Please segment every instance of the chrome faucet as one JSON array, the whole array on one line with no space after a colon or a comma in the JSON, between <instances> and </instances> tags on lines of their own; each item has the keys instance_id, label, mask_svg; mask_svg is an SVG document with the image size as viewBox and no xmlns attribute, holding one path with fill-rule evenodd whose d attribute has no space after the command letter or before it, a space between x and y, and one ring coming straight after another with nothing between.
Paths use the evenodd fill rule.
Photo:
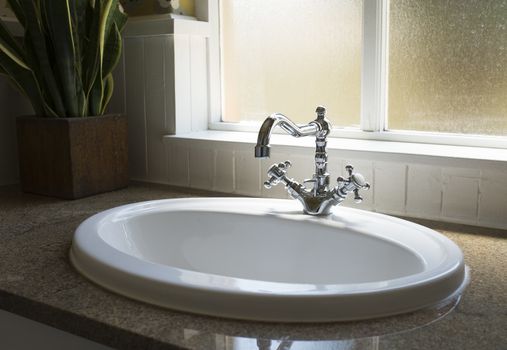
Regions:
<instances>
[{"instance_id":1,"label":"chrome faucet","mask_svg":"<svg viewBox=\"0 0 507 350\"><path fill-rule=\"evenodd\" d=\"M302 203L305 213L312 215L328 215L332 207L341 203L350 192L354 192L354 199L359 204L363 199L359 194L359 189L368 190L370 186L361 174L354 172L354 168L350 165L346 165L347 177L337 177L337 184L334 188L330 188L330 177L327 171L327 154L326 150L327 138L332 128L331 124L325 116L326 110L322 105L316 108L317 118L306 125L298 126L285 116L279 113L272 114L264 121L259 131L257 143L255 147L255 158L270 158L270 148L269 144L272 131L278 125L290 135L297 137L315 135L316 139L315 162L315 172L312 178L304 180L302 185L285 175L291 165L290 161L272 165L267 172L269 179L263 184L268 189L280 183L284 184L291 197L298 200ZM304 184L312 184L312 188L307 188Z\"/></svg>"}]
</instances>

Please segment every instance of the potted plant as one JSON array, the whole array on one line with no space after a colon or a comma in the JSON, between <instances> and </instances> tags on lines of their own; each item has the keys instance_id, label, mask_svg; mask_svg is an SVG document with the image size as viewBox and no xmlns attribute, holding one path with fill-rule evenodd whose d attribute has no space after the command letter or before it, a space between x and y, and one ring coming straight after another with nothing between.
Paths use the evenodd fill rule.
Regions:
<instances>
[{"instance_id":1,"label":"potted plant","mask_svg":"<svg viewBox=\"0 0 507 350\"><path fill-rule=\"evenodd\" d=\"M122 44L121 32L127 19L118 0L6 0L24 30L23 38L15 38L0 20L0 73L8 76L13 83L31 102L35 116L17 117L17 129L21 184L23 191L71 199L78 198L128 186L127 141L127 121L125 116L115 115L104 115L113 91L113 71L121 56Z\"/></svg>"}]
</instances>

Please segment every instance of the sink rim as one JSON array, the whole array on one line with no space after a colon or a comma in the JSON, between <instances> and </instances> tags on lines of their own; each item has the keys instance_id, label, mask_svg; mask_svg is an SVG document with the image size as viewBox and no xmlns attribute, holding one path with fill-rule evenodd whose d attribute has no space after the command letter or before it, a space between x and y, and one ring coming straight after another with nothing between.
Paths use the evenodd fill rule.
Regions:
<instances>
[{"instance_id":1,"label":"sink rim","mask_svg":"<svg viewBox=\"0 0 507 350\"><path fill-rule=\"evenodd\" d=\"M216 275L155 263L140 259L119 250L108 243L100 235L100 226L113 215L131 215L141 212L145 213L164 212L173 205L185 207L182 211L190 210L184 205L201 205L209 201L226 203L233 201L248 202L248 206L265 205L253 211L249 210L248 215L264 215L270 211L266 203L300 211L296 202L291 200L239 198L226 198L197 198L167 199L130 204L110 209L94 215L83 222L76 231L70 254L71 261L78 271L93 281L120 294L159 305L193 312L246 319L229 313L220 315L220 311L208 312L187 307L181 308L156 297L146 297L137 287L125 289L125 279L151 283L162 289L172 287L177 294L190 291L205 298L214 293L214 298L231 297L294 301L327 300L334 303L338 300L357 299L363 300L371 296L378 297L396 295L412 291L412 295L420 289L440 281L453 285L454 293L445 293L447 297L460 291L466 283L467 277L462 252L452 241L433 230L417 224L393 217L351 208L335 207L332 214L352 212L378 219L387 220L419 231L435 239L450 250L444 265L439 263L440 272L435 274L433 269L425 269L418 273L385 281L343 284L311 284L259 281L228 276ZM404 308L403 313L432 305L446 298L419 303L417 307ZM231 289L228 285L231 280L242 286ZM395 310L392 312L381 311L380 316L401 313ZM363 316L353 317L349 315L343 319L349 320L367 318ZM322 222L319 218L302 216L304 220L316 220ZM216 281L211 286L206 279L211 276ZM243 213L240 209L236 208L226 213ZM301 322L283 317L282 321ZM93 227L95 234L91 235L88 230ZM267 320L259 317L247 318L258 320ZM335 316L332 320L343 320ZM111 270L116 272L111 278ZM215 205L213 212L218 210ZM326 318L322 321L331 321ZM280 320L276 318L268 320Z\"/></svg>"}]
</instances>

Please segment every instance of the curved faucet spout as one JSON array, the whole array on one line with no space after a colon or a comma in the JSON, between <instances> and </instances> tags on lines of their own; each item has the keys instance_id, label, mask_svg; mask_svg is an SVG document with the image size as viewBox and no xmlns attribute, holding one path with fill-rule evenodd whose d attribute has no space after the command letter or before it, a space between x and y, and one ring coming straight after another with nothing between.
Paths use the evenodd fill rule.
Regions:
<instances>
[{"instance_id":1,"label":"curved faucet spout","mask_svg":"<svg viewBox=\"0 0 507 350\"><path fill-rule=\"evenodd\" d=\"M317 122L311 122L307 125L299 126L294 123L284 115L279 113L275 113L266 118L259 131L257 143L255 147L255 158L269 158L270 154L270 149L269 144L272 131L276 126L279 126L290 135L296 137L314 135L322 128Z\"/></svg>"},{"instance_id":2,"label":"curved faucet spout","mask_svg":"<svg viewBox=\"0 0 507 350\"><path fill-rule=\"evenodd\" d=\"M278 184L283 184L291 197L298 200L302 203L305 213L312 215L328 215L332 207L339 204L353 191L355 202L363 201L358 191L370 187L361 174L354 172L351 165L345 166L349 176L337 178L338 185L334 188L330 187L330 176L327 170L327 162L328 158L326 150L328 136L332 128L330 121L326 117L326 108L319 105L316 109L317 118L306 125L298 126L282 114L278 113L273 114L266 119L259 130L258 139L255 149L255 158L268 158L270 154L269 144L272 131L277 125L290 135L297 137L315 135L315 171L311 179L305 179L301 184L286 176L287 170L291 165L290 161L274 164L268 170L268 179L263 186L268 189ZM312 184L312 188L306 187L308 183Z\"/></svg>"}]
</instances>

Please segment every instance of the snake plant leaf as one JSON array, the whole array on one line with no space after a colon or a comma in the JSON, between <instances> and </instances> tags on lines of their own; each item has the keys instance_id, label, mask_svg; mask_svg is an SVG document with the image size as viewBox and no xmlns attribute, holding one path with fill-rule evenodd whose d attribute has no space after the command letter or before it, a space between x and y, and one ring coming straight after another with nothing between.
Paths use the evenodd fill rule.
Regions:
<instances>
[{"instance_id":1,"label":"snake plant leaf","mask_svg":"<svg viewBox=\"0 0 507 350\"><path fill-rule=\"evenodd\" d=\"M87 30L87 44L85 54L83 58L83 85L85 93L88 98L94 85L95 80L99 72L99 30L101 14L101 1L93 2L95 6L92 6L92 1L90 1L87 10L87 16L91 16L87 21L88 25Z\"/></svg>"},{"instance_id":2,"label":"snake plant leaf","mask_svg":"<svg viewBox=\"0 0 507 350\"><path fill-rule=\"evenodd\" d=\"M31 44L32 42L31 36L29 32L25 31L25 35L23 39L25 52L25 57L26 63L31 69L37 82L39 83L41 92L45 105L49 107L52 102L47 86L46 82L44 80L43 74L37 57ZM50 108L54 111L54 106Z\"/></svg>"},{"instance_id":3,"label":"snake plant leaf","mask_svg":"<svg viewBox=\"0 0 507 350\"><path fill-rule=\"evenodd\" d=\"M100 79L98 74L96 79L88 97L89 105L88 110L91 115L101 115L102 108L103 104L104 92L104 83L102 79Z\"/></svg>"},{"instance_id":4,"label":"snake plant leaf","mask_svg":"<svg viewBox=\"0 0 507 350\"><path fill-rule=\"evenodd\" d=\"M101 114L104 114L107 107L111 99L113 93L114 87L114 80L112 74L109 74L104 80L104 93L101 110Z\"/></svg>"},{"instance_id":5,"label":"snake plant leaf","mask_svg":"<svg viewBox=\"0 0 507 350\"><path fill-rule=\"evenodd\" d=\"M118 6L114 9L113 18L112 18L114 22L117 26L120 32L123 30L127 22L128 17L126 13L124 12L122 7Z\"/></svg>"},{"instance_id":6,"label":"snake plant leaf","mask_svg":"<svg viewBox=\"0 0 507 350\"><path fill-rule=\"evenodd\" d=\"M31 70L30 69L25 62L22 57L18 56L14 50L4 42L2 38L0 36L0 52L7 56L8 57L15 63L20 67L27 70Z\"/></svg>"},{"instance_id":7,"label":"snake plant leaf","mask_svg":"<svg viewBox=\"0 0 507 350\"><path fill-rule=\"evenodd\" d=\"M75 67L76 58L75 57L75 50L72 31L73 27L71 21L69 0L51 0L49 1L44 1L44 7L46 16L48 23L48 30L55 52L54 58L56 62L56 70L59 77L66 110L65 116L70 117L79 117L79 110L77 98L79 92L76 90L76 81L77 77Z\"/></svg>"},{"instance_id":8,"label":"snake plant leaf","mask_svg":"<svg viewBox=\"0 0 507 350\"><path fill-rule=\"evenodd\" d=\"M25 15L25 29L30 41L26 43L27 47L31 47L35 54L46 89L44 89L48 94L52 102L53 103L47 103L52 106L57 114L61 115L65 115L66 111L61 93L61 89L58 85L55 77L55 73L51 64L44 34L43 23L39 3L38 1L28 0L20 0L20 3L23 7Z\"/></svg>"},{"instance_id":9,"label":"snake plant leaf","mask_svg":"<svg viewBox=\"0 0 507 350\"><path fill-rule=\"evenodd\" d=\"M98 60L97 69L90 72L95 75L92 87L88 95L89 105L89 112L94 115L100 115L103 108L104 88L104 83L102 77L104 52L106 35L109 31L108 25L109 27L111 25L114 11L114 5L118 6L118 0L104 0L95 2L95 11L100 10L100 19L97 33L97 46L96 48L98 56L94 58Z\"/></svg>"},{"instance_id":10,"label":"snake plant leaf","mask_svg":"<svg viewBox=\"0 0 507 350\"><path fill-rule=\"evenodd\" d=\"M83 52L85 52L88 38L86 36L87 9L89 4L89 0L75 0L69 2L71 22L73 30L72 31L75 52L74 59L75 57L76 82L77 101L79 110L78 111L79 116L82 117L86 116L88 110L86 94L85 93L83 83Z\"/></svg>"},{"instance_id":11,"label":"snake plant leaf","mask_svg":"<svg viewBox=\"0 0 507 350\"><path fill-rule=\"evenodd\" d=\"M24 11L21 4L20 5L20 0L7 0L7 3L15 15L19 23L24 27L26 22Z\"/></svg>"},{"instance_id":12,"label":"snake plant leaf","mask_svg":"<svg viewBox=\"0 0 507 350\"><path fill-rule=\"evenodd\" d=\"M6 74L31 101L37 114L43 116L77 117L91 115L101 115L110 101L113 88L112 70L116 66L122 50L120 33L125 25L126 19L118 0L7 0L25 31L22 45L12 36L4 25L0 21L0 74Z\"/></svg>"},{"instance_id":13,"label":"snake plant leaf","mask_svg":"<svg viewBox=\"0 0 507 350\"><path fill-rule=\"evenodd\" d=\"M43 116L47 115L44 106L42 94L38 84L31 70L22 67L12 60L9 56L2 52L0 52L0 66L4 72L6 72L21 92L29 98L35 111L39 115Z\"/></svg>"},{"instance_id":14,"label":"snake plant leaf","mask_svg":"<svg viewBox=\"0 0 507 350\"><path fill-rule=\"evenodd\" d=\"M99 29L99 57L101 69L104 56L106 41L107 40L115 22L115 15L118 8L119 4L118 0L104 0L102 7L101 19Z\"/></svg>"},{"instance_id":15,"label":"snake plant leaf","mask_svg":"<svg viewBox=\"0 0 507 350\"><path fill-rule=\"evenodd\" d=\"M104 56L103 60L102 71L102 76L104 79L111 74L114 69L118 63L121 56L122 50L122 40L120 31L115 23L113 23L113 29L110 33L109 37L105 44Z\"/></svg>"},{"instance_id":16,"label":"snake plant leaf","mask_svg":"<svg viewBox=\"0 0 507 350\"><path fill-rule=\"evenodd\" d=\"M70 8L70 13L71 21L73 28L72 32L73 36L74 45L76 54L76 66L79 71L81 71L82 58L82 54L81 54L84 50L85 43L87 39L86 36L86 23L87 7L90 1L86 0L75 0L69 2Z\"/></svg>"},{"instance_id":17,"label":"snake plant leaf","mask_svg":"<svg viewBox=\"0 0 507 350\"><path fill-rule=\"evenodd\" d=\"M23 53L22 49L9 31L4 24L3 21L0 21L0 37L5 43L7 45L20 57L23 57Z\"/></svg>"}]
</instances>

